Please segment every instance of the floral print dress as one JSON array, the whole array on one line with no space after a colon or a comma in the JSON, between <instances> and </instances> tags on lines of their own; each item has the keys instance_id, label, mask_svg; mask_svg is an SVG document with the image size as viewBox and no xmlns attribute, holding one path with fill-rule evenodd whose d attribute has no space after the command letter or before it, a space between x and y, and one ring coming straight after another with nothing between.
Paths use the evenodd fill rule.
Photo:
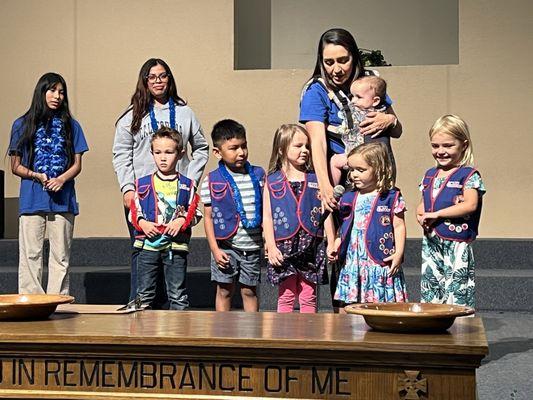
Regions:
<instances>
[{"instance_id":1,"label":"floral print dress","mask_svg":"<svg viewBox=\"0 0 533 400\"><path fill-rule=\"evenodd\" d=\"M334 299L347 303L396 302L403 302L407 301L405 281L402 269L393 277L389 276L389 267L377 264L369 257L365 243L366 229L371 212L376 193L358 194L356 201L354 213L354 220L349 240L346 261L340 272ZM406 210L404 199L400 195L394 206L394 213L398 214Z\"/></svg>"},{"instance_id":2,"label":"floral print dress","mask_svg":"<svg viewBox=\"0 0 533 400\"><path fill-rule=\"evenodd\" d=\"M434 303L464 305L475 308L475 263L471 243L454 241L440 238L435 232L425 232L422 244L421 301ZM481 197L486 191L480 174L476 172L465 182L464 189L476 189ZM434 178L433 195L436 197L447 177ZM419 189L422 190L422 184Z\"/></svg>"}]
</instances>

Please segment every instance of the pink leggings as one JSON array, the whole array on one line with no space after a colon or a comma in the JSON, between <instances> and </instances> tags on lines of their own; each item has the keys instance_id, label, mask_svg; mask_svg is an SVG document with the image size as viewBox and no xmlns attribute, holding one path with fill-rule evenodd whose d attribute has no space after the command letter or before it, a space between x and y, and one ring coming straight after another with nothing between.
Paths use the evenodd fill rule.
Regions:
<instances>
[{"instance_id":1,"label":"pink leggings","mask_svg":"<svg viewBox=\"0 0 533 400\"><path fill-rule=\"evenodd\" d=\"M281 313L288 313L293 311L296 296L298 296L298 300L300 305L300 313L316 313L316 284L309 281L299 274L293 274L281 282L279 286L278 303L277 311Z\"/></svg>"}]
</instances>

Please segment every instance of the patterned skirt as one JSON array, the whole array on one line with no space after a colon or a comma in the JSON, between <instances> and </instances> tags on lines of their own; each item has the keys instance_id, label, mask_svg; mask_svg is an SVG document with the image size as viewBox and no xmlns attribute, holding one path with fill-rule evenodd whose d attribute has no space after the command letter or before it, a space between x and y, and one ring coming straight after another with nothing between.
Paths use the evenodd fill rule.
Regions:
<instances>
[{"instance_id":1,"label":"patterned skirt","mask_svg":"<svg viewBox=\"0 0 533 400\"><path fill-rule=\"evenodd\" d=\"M462 305L475 307L475 263L471 244L443 239L433 233L424 236L422 246L421 302Z\"/></svg>"}]
</instances>

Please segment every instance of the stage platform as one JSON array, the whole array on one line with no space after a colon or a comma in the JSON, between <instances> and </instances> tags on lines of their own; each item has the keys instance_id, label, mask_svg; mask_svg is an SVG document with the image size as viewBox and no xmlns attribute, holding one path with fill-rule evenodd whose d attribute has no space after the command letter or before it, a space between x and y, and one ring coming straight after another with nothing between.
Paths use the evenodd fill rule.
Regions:
<instances>
[{"instance_id":1,"label":"stage platform","mask_svg":"<svg viewBox=\"0 0 533 400\"><path fill-rule=\"evenodd\" d=\"M480 317L459 318L448 332L439 334L397 334L371 331L360 316L331 314L294 314L193 311L143 311L130 314L54 314L48 321L0 322L0 398L77 399L210 399L233 398L380 399L476 399L476 371L489 349Z\"/></svg>"},{"instance_id":2,"label":"stage platform","mask_svg":"<svg viewBox=\"0 0 533 400\"><path fill-rule=\"evenodd\" d=\"M473 244L476 261L476 311L499 310L513 312L522 311L533 312L533 298L530 294L533 287L533 240L525 239L498 240L494 239L479 239ZM128 301L130 273L130 248L129 239L121 238L89 238L73 240L70 276L70 294L75 297L78 303L109 304L124 304ZM188 269L187 284L190 296L191 307L195 309L213 309L215 302L215 290L210 281L210 254L205 238L192 238L190 246L191 252L188 258ZM18 263L18 241L0 239L0 294L17 293ZM419 301L421 253L421 239L408 239L406 245L404 269L409 297L410 301ZM276 311L277 288L267 283L266 268L263 268L262 281L259 287L260 311ZM322 311L331 312L331 299L328 287L322 286L319 306ZM242 308L240 296L235 296L234 308ZM48 278L45 267L44 282ZM47 254L48 246L47 242L45 248ZM45 265L48 258L45 254Z\"/></svg>"}]
</instances>

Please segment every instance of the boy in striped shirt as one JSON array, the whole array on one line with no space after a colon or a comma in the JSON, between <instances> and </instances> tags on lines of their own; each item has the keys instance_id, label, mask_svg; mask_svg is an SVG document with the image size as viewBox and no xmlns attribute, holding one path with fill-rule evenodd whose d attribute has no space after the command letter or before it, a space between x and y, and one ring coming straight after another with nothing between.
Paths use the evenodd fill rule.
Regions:
<instances>
[{"instance_id":1,"label":"boy in striped shirt","mask_svg":"<svg viewBox=\"0 0 533 400\"><path fill-rule=\"evenodd\" d=\"M227 119L217 122L212 130L213 153L219 161L218 168L210 172L203 182L201 188L201 198L205 208L204 226L211 252L211 280L217 284L216 311L229 311L237 282L239 283L245 311L258 311L256 288L260 278L261 250L263 245L262 232L262 192L266 173L261 167L253 166L248 163L248 152L245 128L236 121Z\"/></svg>"}]
</instances>

